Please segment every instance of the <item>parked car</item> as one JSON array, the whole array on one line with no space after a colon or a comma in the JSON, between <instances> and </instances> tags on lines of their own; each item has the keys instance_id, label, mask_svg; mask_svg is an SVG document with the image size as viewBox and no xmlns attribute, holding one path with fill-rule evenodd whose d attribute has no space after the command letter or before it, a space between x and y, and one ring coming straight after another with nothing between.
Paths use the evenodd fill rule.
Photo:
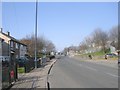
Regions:
<instances>
[{"instance_id":1,"label":"parked car","mask_svg":"<svg viewBox=\"0 0 120 90\"><path fill-rule=\"evenodd\" d=\"M18 59L17 60L19 67L24 67L26 61L27 62L29 59L25 57L22 57Z\"/></svg>"},{"instance_id":2,"label":"parked car","mask_svg":"<svg viewBox=\"0 0 120 90\"><path fill-rule=\"evenodd\" d=\"M110 58L118 56L117 55L113 53L108 53L110 54L106 54L107 58Z\"/></svg>"},{"instance_id":3,"label":"parked car","mask_svg":"<svg viewBox=\"0 0 120 90\"><path fill-rule=\"evenodd\" d=\"M50 55L49 58L50 60L55 58L55 55Z\"/></svg>"}]
</instances>

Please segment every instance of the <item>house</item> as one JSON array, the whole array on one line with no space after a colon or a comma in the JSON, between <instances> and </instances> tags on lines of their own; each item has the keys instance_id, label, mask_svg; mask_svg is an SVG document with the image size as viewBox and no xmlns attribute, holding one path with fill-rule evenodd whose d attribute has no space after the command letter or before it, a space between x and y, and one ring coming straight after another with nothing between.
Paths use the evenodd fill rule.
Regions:
<instances>
[{"instance_id":1,"label":"house","mask_svg":"<svg viewBox=\"0 0 120 90\"><path fill-rule=\"evenodd\" d=\"M14 54L15 58L17 58L24 57L27 52L27 45L24 44L20 42L16 39L14 37L10 36L10 32L4 33L3 32L1 28L0 34L0 38L5 41L3 43L2 47L3 45L2 50L2 56L11 56L11 54Z\"/></svg>"},{"instance_id":2,"label":"house","mask_svg":"<svg viewBox=\"0 0 120 90\"><path fill-rule=\"evenodd\" d=\"M3 39L0 38L0 72L2 72L2 56L1 58L2 54L2 45ZM3 89L1 88L2 86L2 73L0 73L0 89Z\"/></svg>"},{"instance_id":3,"label":"house","mask_svg":"<svg viewBox=\"0 0 120 90\"><path fill-rule=\"evenodd\" d=\"M2 46L4 39L0 38L0 56L2 56L2 48L3 44Z\"/></svg>"},{"instance_id":4,"label":"house","mask_svg":"<svg viewBox=\"0 0 120 90\"><path fill-rule=\"evenodd\" d=\"M3 75L2 80L2 87L6 87L10 85L9 84L15 81L16 81L17 77L18 79L17 66L17 61L16 63L17 59L18 59L22 57L26 57L25 56L27 52L27 45L26 45L22 43L16 39L14 37L10 36L10 32L5 33L1 30L3 29L0 29L0 59L2 62L2 77ZM14 71L14 76L11 76L11 72L13 73Z\"/></svg>"}]
</instances>

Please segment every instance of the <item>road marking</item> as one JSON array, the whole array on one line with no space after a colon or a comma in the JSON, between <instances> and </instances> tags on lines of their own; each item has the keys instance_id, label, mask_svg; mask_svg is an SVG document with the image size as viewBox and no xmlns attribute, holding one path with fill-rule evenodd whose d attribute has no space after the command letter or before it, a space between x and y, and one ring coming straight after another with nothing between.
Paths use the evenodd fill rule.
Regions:
<instances>
[{"instance_id":1,"label":"road marking","mask_svg":"<svg viewBox=\"0 0 120 90\"><path fill-rule=\"evenodd\" d=\"M118 77L120 76L109 73L105 73L111 76L119 78Z\"/></svg>"},{"instance_id":2,"label":"road marking","mask_svg":"<svg viewBox=\"0 0 120 90\"><path fill-rule=\"evenodd\" d=\"M95 71L97 71L97 70L91 67L86 66L85 68Z\"/></svg>"}]
</instances>

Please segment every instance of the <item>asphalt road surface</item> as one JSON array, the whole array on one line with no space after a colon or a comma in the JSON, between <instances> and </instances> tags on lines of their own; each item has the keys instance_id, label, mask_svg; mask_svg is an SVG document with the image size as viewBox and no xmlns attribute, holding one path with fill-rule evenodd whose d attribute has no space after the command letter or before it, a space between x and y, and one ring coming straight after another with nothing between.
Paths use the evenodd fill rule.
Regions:
<instances>
[{"instance_id":1,"label":"asphalt road surface","mask_svg":"<svg viewBox=\"0 0 120 90\"><path fill-rule=\"evenodd\" d=\"M63 57L57 60L57 61L53 66L49 75L48 79L49 85L50 83L50 88L118 88L118 77L119 79L118 73L118 69L116 64L116 67L112 67L108 65L103 64L102 66L102 64L94 63L82 60L77 60L70 57L66 57L68 56L64 57Z\"/></svg>"}]
</instances>

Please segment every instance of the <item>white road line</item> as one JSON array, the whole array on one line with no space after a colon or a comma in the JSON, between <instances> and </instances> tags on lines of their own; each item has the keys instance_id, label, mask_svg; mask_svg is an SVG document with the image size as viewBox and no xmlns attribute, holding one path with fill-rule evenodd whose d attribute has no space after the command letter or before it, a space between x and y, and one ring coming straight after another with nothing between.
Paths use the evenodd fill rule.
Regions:
<instances>
[{"instance_id":1,"label":"white road line","mask_svg":"<svg viewBox=\"0 0 120 90\"><path fill-rule=\"evenodd\" d=\"M95 71L97 71L97 70L91 67L85 66L85 68Z\"/></svg>"},{"instance_id":2,"label":"white road line","mask_svg":"<svg viewBox=\"0 0 120 90\"><path fill-rule=\"evenodd\" d=\"M120 76L109 73L105 73L111 76L119 78L118 77Z\"/></svg>"}]
</instances>

